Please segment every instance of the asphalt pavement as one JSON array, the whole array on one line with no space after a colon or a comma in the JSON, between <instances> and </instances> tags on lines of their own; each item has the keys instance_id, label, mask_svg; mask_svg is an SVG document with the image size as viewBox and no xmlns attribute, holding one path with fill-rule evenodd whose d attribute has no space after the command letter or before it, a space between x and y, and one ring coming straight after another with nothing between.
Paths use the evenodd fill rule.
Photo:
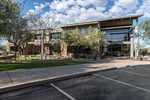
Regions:
<instances>
[{"instance_id":1,"label":"asphalt pavement","mask_svg":"<svg viewBox=\"0 0 150 100\"><path fill-rule=\"evenodd\" d=\"M139 65L141 66L137 66L122 68L110 70L102 71L87 76L70 79L69 80L59 81L52 83L48 83L43 85L35 86L24 89L3 94L0 95L0 100L150 100L150 66L148 65Z\"/></svg>"}]
</instances>

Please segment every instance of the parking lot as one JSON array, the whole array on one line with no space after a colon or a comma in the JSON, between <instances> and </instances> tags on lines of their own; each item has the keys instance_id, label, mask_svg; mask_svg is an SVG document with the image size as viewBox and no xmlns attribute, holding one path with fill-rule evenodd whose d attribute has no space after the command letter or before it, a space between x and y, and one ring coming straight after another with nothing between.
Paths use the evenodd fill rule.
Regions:
<instances>
[{"instance_id":1,"label":"parking lot","mask_svg":"<svg viewBox=\"0 0 150 100\"><path fill-rule=\"evenodd\" d=\"M3 94L0 95L0 100L150 100L150 66L148 65L139 65L141 66L136 66L111 70L101 71L87 76L70 79L69 80L59 81L52 83L48 83L43 85L30 87L28 88Z\"/></svg>"}]
</instances>

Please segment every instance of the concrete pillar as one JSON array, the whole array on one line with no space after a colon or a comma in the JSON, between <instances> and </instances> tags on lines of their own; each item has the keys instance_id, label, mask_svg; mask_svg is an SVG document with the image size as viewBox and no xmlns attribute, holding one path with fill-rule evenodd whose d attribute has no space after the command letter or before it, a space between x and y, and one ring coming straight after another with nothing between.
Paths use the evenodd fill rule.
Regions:
<instances>
[{"instance_id":1,"label":"concrete pillar","mask_svg":"<svg viewBox=\"0 0 150 100\"><path fill-rule=\"evenodd\" d=\"M136 43L135 48L135 59L138 59L139 55L139 48L140 50L139 45L139 36L138 27L135 27L134 32L136 35L136 40L135 45Z\"/></svg>"},{"instance_id":2,"label":"concrete pillar","mask_svg":"<svg viewBox=\"0 0 150 100\"><path fill-rule=\"evenodd\" d=\"M130 57L136 59L137 59L138 55L139 52L137 48L138 48L138 46L135 40L136 36L135 36L138 32L137 27L138 23L138 19L133 20L133 23L132 23L134 27L133 34L132 32L131 39L131 48Z\"/></svg>"},{"instance_id":3,"label":"concrete pillar","mask_svg":"<svg viewBox=\"0 0 150 100\"><path fill-rule=\"evenodd\" d=\"M41 60L44 60L44 31L42 31L41 34Z\"/></svg>"},{"instance_id":4,"label":"concrete pillar","mask_svg":"<svg viewBox=\"0 0 150 100\"><path fill-rule=\"evenodd\" d=\"M130 36L130 58L133 59L134 57L134 36L133 32Z\"/></svg>"}]
</instances>

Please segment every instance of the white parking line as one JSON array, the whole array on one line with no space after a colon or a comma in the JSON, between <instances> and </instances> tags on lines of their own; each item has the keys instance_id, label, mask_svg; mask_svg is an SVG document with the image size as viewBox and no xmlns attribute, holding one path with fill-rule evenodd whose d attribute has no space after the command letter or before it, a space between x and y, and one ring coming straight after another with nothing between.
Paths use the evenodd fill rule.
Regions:
<instances>
[{"instance_id":1,"label":"white parking line","mask_svg":"<svg viewBox=\"0 0 150 100\"><path fill-rule=\"evenodd\" d=\"M132 84L121 81L114 79L101 75L94 74L93 76L100 77L98 78L103 78L108 80L113 81L117 83L119 83L130 87L135 88L142 91L150 93L150 90L148 89L143 88L135 85L132 85Z\"/></svg>"},{"instance_id":2,"label":"white parking line","mask_svg":"<svg viewBox=\"0 0 150 100\"><path fill-rule=\"evenodd\" d=\"M132 72L132 71L120 70L121 71L131 74L140 76L145 77L149 77L150 79L150 76L141 74L140 73Z\"/></svg>"},{"instance_id":3,"label":"white parking line","mask_svg":"<svg viewBox=\"0 0 150 100\"><path fill-rule=\"evenodd\" d=\"M52 83L50 85L61 93L69 99L72 100L76 100L76 99L61 89Z\"/></svg>"},{"instance_id":4,"label":"white parking line","mask_svg":"<svg viewBox=\"0 0 150 100\"><path fill-rule=\"evenodd\" d=\"M146 68L138 67L142 70L150 70L150 69ZM128 67L128 69L134 69L134 67L132 68L133 67Z\"/></svg>"},{"instance_id":5,"label":"white parking line","mask_svg":"<svg viewBox=\"0 0 150 100\"><path fill-rule=\"evenodd\" d=\"M150 69L146 68L143 68L143 70L150 70Z\"/></svg>"}]
</instances>

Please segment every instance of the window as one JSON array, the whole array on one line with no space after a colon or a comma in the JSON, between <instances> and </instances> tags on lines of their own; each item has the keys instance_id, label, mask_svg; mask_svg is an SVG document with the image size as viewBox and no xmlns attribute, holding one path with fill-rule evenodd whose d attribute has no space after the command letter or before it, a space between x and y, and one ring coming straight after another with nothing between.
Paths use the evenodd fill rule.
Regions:
<instances>
[{"instance_id":1,"label":"window","mask_svg":"<svg viewBox=\"0 0 150 100\"><path fill-rule=\"evenodd\" d=\"M80 34L84 34L83 35L88 33L88 28L84 27L85 28L80 28Z\"/></svg>"},{"instance_id":2,"label":"window","mask_svg":"<svg viewBox=\"0 0 150 100\"><path fill-rule=\"evenodd\" d=\"M129 41L129 37L130 39L129 34L131 29L116 29L114 30L105 30L106 34L106 36L105 36L107 41L115 42L120 41Z\"/></svg>"},{"instance_id":3,"label":"window","mask_svg":"<svg viewBox=\"0 0 150 100\"><path fill-rule=\"evenodd\" d=\"M52 39L60 39L60 33L53 33L52 35Z\"/></svg>"}]
</instances>

